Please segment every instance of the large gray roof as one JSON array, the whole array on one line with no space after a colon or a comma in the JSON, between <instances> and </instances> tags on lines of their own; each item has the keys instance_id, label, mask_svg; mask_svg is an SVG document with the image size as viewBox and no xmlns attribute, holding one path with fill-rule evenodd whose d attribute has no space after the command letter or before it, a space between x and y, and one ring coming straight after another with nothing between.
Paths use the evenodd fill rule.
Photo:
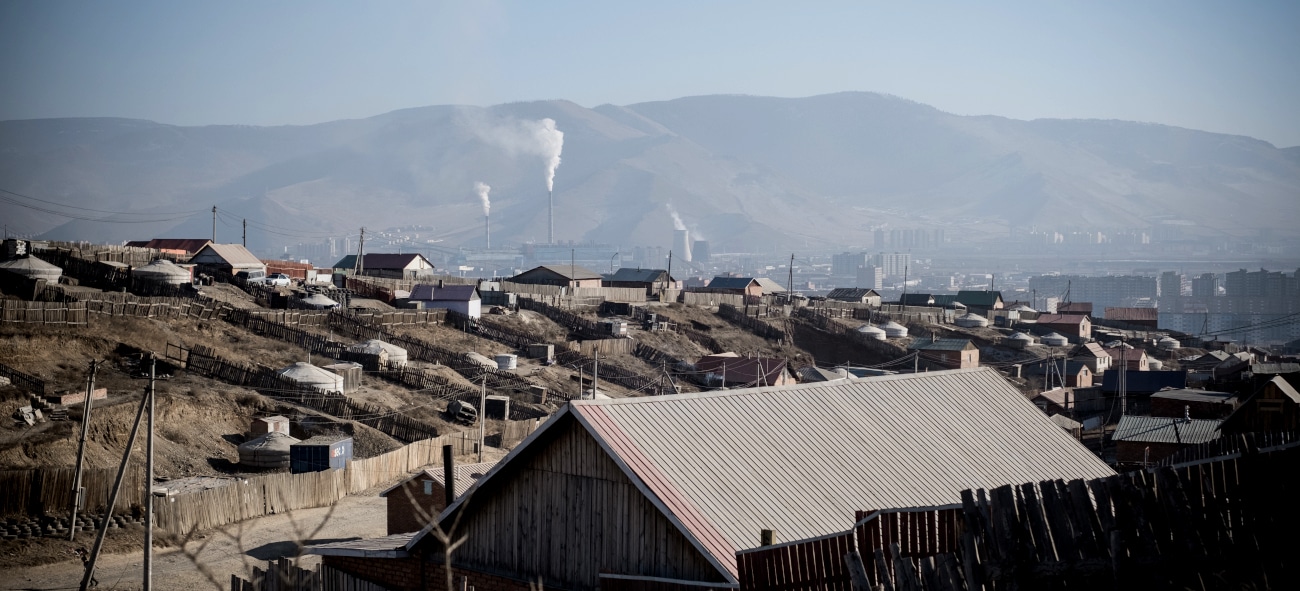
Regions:
<instances>
[{"instance_id":1,"label":"large gray roof","mask_svg":"<svg viewBox=\"0 0 1300 591\"><path fill-rule=\"evenodd\" d=\"M1218 439L1220 435L1219 430L1220 420L1185 419L1181 418L1125 415L1120 420L1112 436L1112 440L1145 443L1168 443L1197 444L1204 443Z\"/></svg>"},{"instance_id":2,"label":"large gray roof","mask_svg":"<svg viewBox=\"0 0 1300 591\"><path fill-rule=\"evenodd\" d=\"M640 490L680 523L684 533L721 565L734 570L734 551L758 546L760 529L776 529L783 539L799 539L848 530L856 510L959 504L961 490L1058 479L1089 479L1114 475L1113 471L1044 415L997 372L987 367L801 385L597 401L573 401L501 463L507 464L569 413L606 449ZM497 473L496 469L477 485L486 487ZM442 515L449 519L455 505Z\"/></svg>"}]
</instances>

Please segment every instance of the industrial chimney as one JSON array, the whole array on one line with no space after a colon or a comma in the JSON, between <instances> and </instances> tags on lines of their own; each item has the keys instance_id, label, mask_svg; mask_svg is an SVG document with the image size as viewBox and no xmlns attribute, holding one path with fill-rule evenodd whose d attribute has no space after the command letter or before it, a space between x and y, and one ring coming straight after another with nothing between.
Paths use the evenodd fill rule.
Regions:
<instances>
[{"instance_id":1,"label":"industrial chimney","mask_svg":"<svg viewBox=\"0 0 1300 591\"><path fill-rule=\"evenodd\" d=\"M692 245L690 240L689 231L684 229L674 229L673 252L679 254L680 258L688 262L692 261L691 250Z\"/></svg>"}]
</instances>

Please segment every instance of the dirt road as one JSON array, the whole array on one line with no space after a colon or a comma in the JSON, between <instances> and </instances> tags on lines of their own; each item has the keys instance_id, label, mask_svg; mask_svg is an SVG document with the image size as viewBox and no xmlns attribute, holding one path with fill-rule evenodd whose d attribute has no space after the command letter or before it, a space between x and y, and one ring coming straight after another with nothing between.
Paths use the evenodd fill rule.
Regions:
<instances>
[{"instance_id":1,"label":"dirt road","mask_svg":"<svg viewBox=\"0 0 1300 591\"><path fill-rule=\"evenodd\" d=\"M302 510L245 521L206 533L202 539L191 540L182 548L175 547L155 550L153 588L163 591L173 589L192 591L211 589L222 591L229 588L230 575L234 573L249 579L252 567L280 557L297 555L299 540L306 544L374 537L386 535L386 500L370 494L345 497L332 507ZM0 571L0 590L65 590L78 588L83 570L79 560L47 565ZM140 590L142 574L141 554L101 555L96 576L101 590ZM309 568L320 562L318 555L300 558L299 565Z\"/></svg>"}]
</instances>

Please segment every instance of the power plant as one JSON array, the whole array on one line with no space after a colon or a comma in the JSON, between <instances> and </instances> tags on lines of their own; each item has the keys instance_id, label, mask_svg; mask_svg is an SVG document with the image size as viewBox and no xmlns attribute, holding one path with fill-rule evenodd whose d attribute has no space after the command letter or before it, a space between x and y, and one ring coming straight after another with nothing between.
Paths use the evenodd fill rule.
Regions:
<instances>
[{"instance_id":1,"label":"power plant","mask_svg":"<svg viewBox=\"0 0 1300 591\"><path fill-rule=\"evenodd\" d=\"M675 229L673 235L673 252L682 260L688 262L692 262L691 245L689 231L685 229Z\"/></svg>"}]
</instances>

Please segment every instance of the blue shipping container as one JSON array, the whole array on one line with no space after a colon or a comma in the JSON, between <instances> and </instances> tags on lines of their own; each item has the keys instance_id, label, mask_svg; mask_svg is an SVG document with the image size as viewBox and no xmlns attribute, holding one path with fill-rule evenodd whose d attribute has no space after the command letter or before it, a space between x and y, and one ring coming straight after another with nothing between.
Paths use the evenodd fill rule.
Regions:
<instances>
[{"instance_id":1,"label":"blue shipping container","mask_svg":"<svg viewBox=\"0 0 1300 591\"><path fill-rule=\"evenodd\" d=\"M291 472L298 473L321 471L332 469L343 469L352 457L353 449L353 442L350 437L342 436L316 436L292 445L290 448Z\"/></svg>"}]
</instances>

